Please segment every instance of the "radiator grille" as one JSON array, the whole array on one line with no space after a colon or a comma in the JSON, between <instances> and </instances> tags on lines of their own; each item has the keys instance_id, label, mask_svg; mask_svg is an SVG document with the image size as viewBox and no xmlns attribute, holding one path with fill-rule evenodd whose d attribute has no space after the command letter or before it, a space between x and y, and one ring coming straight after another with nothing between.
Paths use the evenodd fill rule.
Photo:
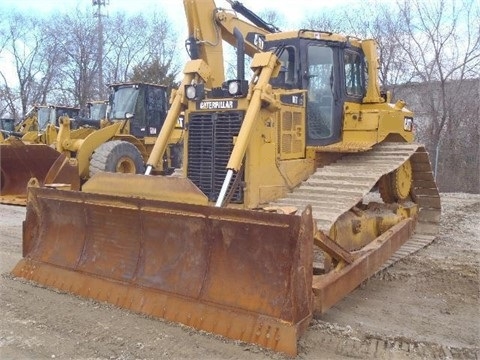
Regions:
<instances>
[{"instance_id":1,"label":"radiator grille","mask_svg":"<svg viewBox=\"0 0 480 360\"><path fill-rule=\"evenodd\" d=\"M226 167L231 153L233 149L233 138L238 135L244 116L244 112L202 112L190 114L188 129L189 129L188 164L187 170L188 178L208 197L210 201L216 201L220 192L227 171ZM232 202L241 202L243 198L242 186L238 186L231 199Z\"/></svg>"}]
</instances>

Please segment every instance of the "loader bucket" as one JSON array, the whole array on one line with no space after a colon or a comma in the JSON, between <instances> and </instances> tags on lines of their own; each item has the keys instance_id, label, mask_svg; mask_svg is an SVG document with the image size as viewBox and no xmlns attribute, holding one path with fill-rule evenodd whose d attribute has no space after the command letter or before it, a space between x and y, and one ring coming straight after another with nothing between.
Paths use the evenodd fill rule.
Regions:
<instances>
[{"instance_id":1,"label":"loader bucket","mask_svg":"<svg viewBox=\"0 0 480 360\"><path fill-rule=\"evenodd\" d=\"M24 205L26 201L27 189L27 184L32 177L36 178L42 183L48 171L60 154L54 149L44 144L25 144L20 142L16 142L11 144L0 144L0 169L1 173L0 186L0 202L3 203Z\"/></svg>"},{"instance_id":2,"label":"loader bucket","mask_svg":"<svg viewBox=\"0 0 480 360\"><path fill-rule=\"evenodd\" d=\"M63 291L106 302L134 311L180 323L198 329L251 343L292 355L297 354L297 340L307 327L312 317L313 305L312 277L313 229L311 209L307 207L301 216L232 209L123 196L117 196L38 187L30 188L26 219L23 224L23 258L13 270L13 274Z\"/></svg>"}]
</instances>

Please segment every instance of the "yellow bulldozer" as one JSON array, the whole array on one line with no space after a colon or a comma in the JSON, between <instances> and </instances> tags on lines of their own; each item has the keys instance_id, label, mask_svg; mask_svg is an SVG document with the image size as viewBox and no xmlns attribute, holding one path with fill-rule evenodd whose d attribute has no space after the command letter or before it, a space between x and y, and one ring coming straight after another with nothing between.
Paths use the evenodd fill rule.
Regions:
<instances>
[{"instance_id":1,"label":"yellow bulldozer","mask_svg":"<svg viewBox=\"0 0 480 360\"><path fill-rule=\"evenodd\" d=\"M237 1L230 1L234 12L217 8L212 0L183 1L189 30L188 46L191 59L185 64L183 81L172 97L170 109L149 158L144 175L101 173L93 175L78 192L31 182L23 236L23 258L15 267L12 274L58 289L183 324L292 355L297 355L297 342L315 314L322 314L378 270L406 253L396 251L407 241L411 252L433 241L440 215L440 199L425 147L413 142L413 114L400 99L393 104L389 93L379 92L376 43L322 31L308 30L281 32L267 24ZM181 112L184 116L185 129L182 170L170 176L150 176L162 157ZM236 47L238 59L236 78L225 80L222 39ZM244 55L252 56L250 80L244 79Z\"/></svg>"},{"instance_id":2,"label":"yellow bulldozer","mask_svg":"<svg viewBox=\"0 0 480 360\"><path fill-rule=\"evenodd\" d=\"M1 164L0 203L25 205L28 180L33 177L37 178L41 184L55 182L69 185L73 189L80 189L82 183L92 175L100 171L132 173L143 173L144 166L165 118L168 109L167 86L153 84L133 83L119 83L110 85L111 94L108 102L103 101L91 102L89 106L89 118L68 115L59 117L57 126L52 126L53 130L40 132L37 138L44 137L43 141L26 141L24 136L21 140L11 141L1 144ZM167 154L156 168L158 171L171 172L180 163L182 128L177 124ZM107 118L107 103L109 107Z\"/></svg>"}]
</instances>

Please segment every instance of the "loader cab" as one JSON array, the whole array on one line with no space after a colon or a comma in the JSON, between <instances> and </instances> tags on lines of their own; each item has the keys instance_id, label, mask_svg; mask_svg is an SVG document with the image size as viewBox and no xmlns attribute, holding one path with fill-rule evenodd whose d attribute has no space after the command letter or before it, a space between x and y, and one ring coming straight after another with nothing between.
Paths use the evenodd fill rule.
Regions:
<instances>
[{"instance_id":1,"label":"loader cab","mask_svg":"<svg viewBox=\"0 0 480 360\"><path fill-rule=\"evenodd\" d=\"M273 50L279 47L284 47L279 58L282 64L279 76L271 81L272 86L288 89L302 89L307 90L306 107L306 142L308 146L324 146L341 141L342 131L344 106L346 102L361 103L365 93L366 86L365 65L364 56L361 50L340 41L329 41L312 37L306 38L296 38L266 42L266 49Z\"/></svg>"},{"instance_id":2,"label":"loader cab","mask_svg":"<svg viewBox=\"0 0 480 360\"><path fill-rule=\"evenodd\" d=\"M11 132L15 131L15 119L11 118L1 118L0 121L0 130L3 130L7 132Z\"/></svg>"},{"instance_id":3,"label":"loader cab","mask_svg":"<svg viewBox=\"0 0 480 360\"><path fill-rule=\"evenodd\" d=\"M167 87L162 85L138 83L133 84L127 84L111 85L112 91L109 101L111 105L109 113L109 120L113 121L130 120L130 134L136 137L141 138L150 136L155 137L159 134L168 110Z\"/></svg>"},{"instance_id":4,"label":"loader cab","mask_svg":"<svg viewBox=\"0 0 480 360\"><path fill-rule=\"evenodd\" d=\"M106 119L108 116L108 101L93 101L87 103L88 117L89 119L100 122L102 120Z\"/></svg>"},{"instance_id":5,"label":"loader cab","mask_svg":"<svg viewBox=\"0 0 480 360\"><path fill-rule=\"evenodd\" d=\"M62 116L68 116L69 118L73 118L78 117L80 113L80 109L75 107L60 106L50 105L45 106L37 106L37 113L38 129L42 131L46 129L48 124L58 127L59 125L59 118Z\"/></svg>"},{"instance_id":6,"label":"loader cab","mask_svg":"<svg viewBox=\"0 0 480 360\"><path fill-rule=\"evenodd\" d=\"M39 107L37 113L38 128L41 130L45 129L48 124L55 124L55 112L53 108L51 107Z\"/></svg>"}]
</instances>

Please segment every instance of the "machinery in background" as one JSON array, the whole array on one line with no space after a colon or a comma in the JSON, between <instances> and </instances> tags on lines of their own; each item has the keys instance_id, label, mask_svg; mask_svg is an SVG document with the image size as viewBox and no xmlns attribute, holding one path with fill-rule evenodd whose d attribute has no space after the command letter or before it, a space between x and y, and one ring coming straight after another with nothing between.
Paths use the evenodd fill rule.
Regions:
<instances>
[{"instance_id":1,"label":"machinery in background","mask_svg":"<svg viewBox=\"0 0 480 360\"><path fill-rule=\"evenodd\" d=\"M24 119L20 122L11 126L7 129L4 128L0 129L1 136L0 139L0 143L8 142L14 142L19 140L27 144L38 143L50 145L55 141L56 135L56 130L58 126L58 121L61 116L65 116L74 117L78 116L80 112L80 108L74 107L55 105L34 105L27 113Z\"/></svg>"},{"instance_id":2,"label":"machinery in background","mask_svg":"<svg viewBox=\"0 0 480 360\"><path fill-rule=\"evenodd\" d=\"M68 114L59 118L54 132L55 136L54 141L43 131L42 136L49 137L49 141L27 142L20 140L1 144L1 164L0 203L25 204L28 181L34 176L42 184L51 182L66 184L72 189L80 189L82 183L94 174L103 171L129 173L144 173L144 166L165 118L168 109L167 88L162 85L143 83L119 83L110 85L111 91L108 116L106 102L91 103L90 111L96 106L98 111L90 113L91 118L82 118L75 114ZM183 131L178 123L176 129L172 136L167 155L163 156L156 168L157 173L172 173L175 167L180 167L181 157L181 139Z\"/></svg>"}]
</instances>

